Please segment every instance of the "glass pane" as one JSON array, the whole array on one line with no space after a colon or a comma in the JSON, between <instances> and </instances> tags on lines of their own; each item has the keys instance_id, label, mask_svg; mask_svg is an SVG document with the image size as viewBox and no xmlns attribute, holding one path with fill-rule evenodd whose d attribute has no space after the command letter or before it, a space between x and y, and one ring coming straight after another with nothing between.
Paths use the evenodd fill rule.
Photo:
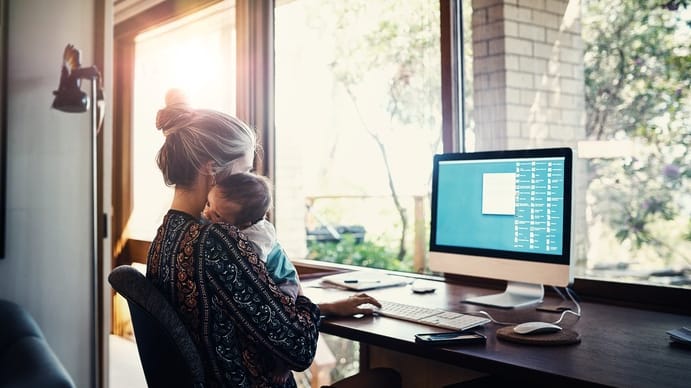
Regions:
<instances>
[{"instance_id":1,"label":"glass pane","mask_svg":"<svg viewBox=\"0 0 691 388\"><path fill-rule=\"evenodd\" d=\"M276 105L276 223L279 236L290 257L306 257L343 263L411 271L423 271L427 241L428 195L433 155L441 150L441 107L440 84L439 4L437 0L383 1L298 0L278 6L275 13Z\"/></svg>"},{"instance_id":2,"label":"glass pane","mask_svg":"<svg viewBox=\"0 0 691 388\"><path fill-rule=\"evenodd\" d=\"M155 128L156 112L165 105L164 99L167 89L178 88L184 90L193 106L216 109L231 113L235 112L235 25L234 2L226 2L141 34L135 39L135 70L133 114L133 168L134 208L129 222L130 238L150 241L172 201L172 188L166 187L155 161L157 153L164 140L163 134Z\"/></svg>"},{"instance_id":3,"label":"glass pane","mask_svg":"<svg viewBox=\"0 0 691 388\"><path fill-rule=\"evenodd\" d=\"M463 0L464 26L465 138L468 151L566 146L576 149L574 257L577 275L615 280L689 286L691 240L690 135L689 68L690 10L672 1L665 6L622 0L612 4L598 1L570 2L565 0L521 6L508 3L473 3ZM305 0L279 6L276 16L277 222L284 243L293 257L311 257L346 263L424 272L427 230L413 225L426 225L428 212L427 189L431 153L439 152L438 63L438 11L432 2L389 3L385 2L316 2ZM407 19L410 12L429 17Z\"/></svg>"},{"instance_id":4,"label":"glass pane","mask_svg":"<svg viewBox=\"0 0 691 388\"><path fill-rule=\"evenodd\" d=\"M599 1L584 1L582 19L583 26L586 117L585 124L586 140L578 146L587 166L582 179L587 188L585 202L587 238L579 272L596 278L691 287L691 152L691 100L689 90L691 82L691 9L674 2L644 2L628 0L618 0L607 4Z\"/></svg>"},{"instance_id":5,"label":"glass pane","mask_svg":"<svg viewBox=\"0 0 691 388\"><path fill-rule=\"evenodd\" d=\"M577 276L619 281L691 286L691 153L691 101L689 95L691 81L690 40L691 10L676 2L665 3L630 0L576 2L561 0L520 5L497 3L463 2L466 16L464 53L465 63L473 67L466 75L466 108L470 109L466 137L469 150L509 149L569 146L576 151L574 200L575 204L574 257Z\"/></svg>"}]
</instances>

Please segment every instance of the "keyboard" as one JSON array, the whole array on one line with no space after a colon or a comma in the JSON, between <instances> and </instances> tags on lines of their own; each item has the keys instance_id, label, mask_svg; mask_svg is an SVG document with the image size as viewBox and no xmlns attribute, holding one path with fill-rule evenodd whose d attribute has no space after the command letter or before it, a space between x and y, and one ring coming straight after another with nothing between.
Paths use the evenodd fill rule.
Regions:
<instances>
[{"instance_id":1,"label":"keyboard","mask_svg":"<svg viewBox=\"0 0 691 388\"><path fill-rule=\"evenodd\" d=\"M422 324L435 327L452 330L459 331L465 330L488 323L490 319L467 314L453 312L437 309L388 301L379 300L382 306L381 309L375 310L378 315Z\"/></svg>"}]
</instances>

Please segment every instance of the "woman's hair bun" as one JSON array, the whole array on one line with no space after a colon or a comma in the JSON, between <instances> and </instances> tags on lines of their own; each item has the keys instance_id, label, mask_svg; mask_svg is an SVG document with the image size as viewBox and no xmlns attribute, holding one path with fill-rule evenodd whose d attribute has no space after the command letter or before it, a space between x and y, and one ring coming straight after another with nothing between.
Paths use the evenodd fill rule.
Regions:
<instances>
[{"instance_id":1,"label":"woman's hair bun","mask_svg":"<svg viewBox=\"0 0 691 388\"><path fill-rule=\"evenodd\" d=\"M176 107L181 106L189 106L189 104L187 96L183 90L175 88L170 89L166 92L165 99L165 103L167 107L176 106Z\"/></svg>"},{"instance_id":2,"label":"woman's hair bun","mask_svg":"<svg viewBox=\"0 0 691 388\"><path fill-rule=\"evenodd\" d=\"M158 111L156 119L156 128L163 131L166 136L174 132L179 128L183 117L188 117L192 110L190 106L186 95L183 90L175 88L167 90L165 97L165 102L166 106Z\"/></svg>"}]
</instances>

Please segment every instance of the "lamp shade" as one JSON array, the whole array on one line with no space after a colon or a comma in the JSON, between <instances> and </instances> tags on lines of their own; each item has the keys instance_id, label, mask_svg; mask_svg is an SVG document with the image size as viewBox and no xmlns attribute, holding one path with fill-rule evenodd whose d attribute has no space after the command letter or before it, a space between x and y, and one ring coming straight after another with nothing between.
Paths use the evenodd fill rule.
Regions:
<instances>
[{"instance_id":1,"label":"lamp shade","mask_svg":"<svg viewBox=\"0 0 691 388\"><path fill-rule=\"evenodd\" d=\"M55 98L52 105L53 108L64 112L77 113L81 113L87 111L89 107L89 99L86 93L82 91L77 87L75 88L61 89L54 92Z\"/></svg>"},{"instance_id":2,"label":"lamp shade","mask_svg":"<svg viewBox=\"0 0 691 388\"><path fill-rule=\"evenodd\" d=\"M80 86L82 78L87 78L98 73L95 67L89 68L81 68L80 59L80 51L71 44L67 44L64 51L58 90L53 91L55 98L52 107L63 112L80 113L87 111L89 107L89 99L86 93L81 91Z\"/></svg>"}]
</instances>

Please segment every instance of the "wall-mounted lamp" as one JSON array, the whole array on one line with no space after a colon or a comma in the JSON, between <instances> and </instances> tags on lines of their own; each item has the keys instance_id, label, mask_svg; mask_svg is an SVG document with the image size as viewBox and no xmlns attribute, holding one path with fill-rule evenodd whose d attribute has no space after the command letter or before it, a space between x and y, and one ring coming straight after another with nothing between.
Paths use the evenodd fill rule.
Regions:
<instances>
[{"instance_id":1,"label":"wall-mounted lamp","mask_svg":"<svg viewBox=\"0 0 691 388\"><path fill-rule=\"evenodd\" d=\"M91 201L91 255L92 303L92 321L91 336L92 340L91 349L93 353L92 362L92 386L99 386L100 377L101 353L100 332L102 324L99 311L100 307L100 283L98 242L98 222L99 218L97 202L98 196L97 153L97 135L103 120L105 103L101 86L101 75L96 66L86 67L81 67L80 60L80 52L72 44L68 44L64 50L63 61L58 90L53 91L55 97L52 107L57 110L72 113L81 113L91 109ZM91 98L81 90L81 79L91 79Z\"/></svg>"},{"instance_id":2,"label":"wall-mounted lamp","mask_svg":"<svg viewBox=\"0 0 691 388\"><path fill-rule=\"evenodd\" d=\"M80 51L70 44L65 47L59 85L57 90L53 91L55 98L52 105L53 108L64 112L75 113L80 113L85 112L89 109L90 101L86 93L81 90L81 79L90 79L92 82L92 89L97 90L92 92L92 100L95 96L97 107L100 111L97 118L100 120L97 122L99 129L101 123L103 111L104 99L101 84L101 74L96 66L86 67L81 67L80 58Z\"/></svg>"}]
</instances>

